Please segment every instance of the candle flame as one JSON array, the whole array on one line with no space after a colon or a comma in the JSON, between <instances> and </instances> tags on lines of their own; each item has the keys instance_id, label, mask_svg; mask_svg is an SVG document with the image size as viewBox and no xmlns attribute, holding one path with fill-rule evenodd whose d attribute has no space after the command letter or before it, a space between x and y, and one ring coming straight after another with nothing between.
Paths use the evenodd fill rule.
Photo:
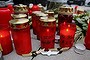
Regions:
<instances>
[{"instance_id":1,"label":"candle flame","mask_svg":"<svg viewBox=\"0 0 90 60\"><path fill-rule=\"evenodd\" d=\"M47 29L47 32L49 32L49 29Z\"/></svg>"},{"instance_id":2,"label":"candle flame","mask_svg":"<svg viewBox=\"0 0 90 60\"><path fill-rule=\"evenodd\" d=\"M67 32L70 30L66 29Z\"/></svg>"},{"instance_id":3,"label":"candle flame","mask_svg":"<svg viewBox=\"0 0 90 60\"><path fill-rule=\"evenodd\" d=\"M67 26L70 27L70 25Z\"/></svg>"}]
</instances>

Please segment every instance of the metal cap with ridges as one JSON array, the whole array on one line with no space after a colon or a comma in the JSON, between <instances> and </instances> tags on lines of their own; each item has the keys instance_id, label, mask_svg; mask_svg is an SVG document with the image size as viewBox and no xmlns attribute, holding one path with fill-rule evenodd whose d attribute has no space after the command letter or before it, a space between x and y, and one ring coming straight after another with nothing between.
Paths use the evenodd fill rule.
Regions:
<instances>
[{"instance_id":1,"label":"metal cap with ridges","mask_svg":"<svg viewBox=\"0 0 90 60\"><path fill-rule=\"evenodd\" d=\"M73 8L72 7L68 7L62 6L61 8L60 6L59 13L59 14L68 15L72 15L73 13Z\"/></svg>"}]
</instances>

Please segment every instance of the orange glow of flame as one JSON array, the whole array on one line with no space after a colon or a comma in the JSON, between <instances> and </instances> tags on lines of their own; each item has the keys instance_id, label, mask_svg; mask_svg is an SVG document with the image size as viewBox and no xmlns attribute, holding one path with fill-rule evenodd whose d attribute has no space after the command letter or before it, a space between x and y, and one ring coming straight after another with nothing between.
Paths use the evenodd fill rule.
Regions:
<instances>
[{"instance_id":1,"label":"orange glow of flame","mask_svg":"<svg viewBox=\"0 0 90 60\"><path fill-rule=\"evenodd\" d=\"M70 25L67 26L70 27Z\"/></svg>"},{"instance_id":2,"label":"orange glow of flame","mask_svg":"<svg viewBox=\"0 0 90 60\"><path fill-rule=\"evenodd\" d=\"M66 29L67 32L70 30Z\"/></svg>"},{"instance_id":3,"label":"orange glow of flame","mask_svg":"<svg viewBox=\"0 0 90 60\"><path fill-rule=\"evenodd\" d=\"M1 34L0 37L3 37Z\"/></svg>"},{"instance_id":4,"label":"orange glow of flame","mask_svg":"<svg viewBox=\"0 0 90 60\"><path fill-rule=\"evenodd\" d=\"M47 32L49 32L49 29L47 29Z\"/></svg>"}]
</instances>

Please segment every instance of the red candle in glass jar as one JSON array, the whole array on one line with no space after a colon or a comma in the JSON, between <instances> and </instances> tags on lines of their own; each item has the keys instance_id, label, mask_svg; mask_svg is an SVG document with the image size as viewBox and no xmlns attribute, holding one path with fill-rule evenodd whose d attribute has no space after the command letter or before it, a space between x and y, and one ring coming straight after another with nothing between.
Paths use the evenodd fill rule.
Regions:
<instances>
[{"instance_id":1,"label":"red candle in glass jar","mask_svg":"<svg viewBox=\"0 0 90 60\"><path fill-rule=\"evenodd\" d=\"M60 26L60 47L62 48L67 47L71 48L73 45L74 41L74 37L76 30L76 25L72 23L71 24L69 23L62 23Z\"/></svg>"},{"instance_id":2,"label":"red candle in glass jar","mask_svg":"<svg viewBox=\"0 0 90 60\"><path fill-rule=\"evenodd\" d=\"M37 36L38 41L40 38L40 34L41 28L40 23L41 21L39 20L43 18L40 17L47 17L48 15L49 14L45 14L41 12L41 13L36 14L37 16L36 24L37 24L36 30Z\"/></svg>"},{"instance_id":3,"label":"red candle in glass jar","mask_svg":"<svg viewBox=\"0 0 90 60\"><path fill-rule=\"evenodd\" d=\"M11 16L11 11L6 7L0 7L0 24L5 24L9 25L9 21L10 21L12 17Z\"/></svg>"},{"instance_id":4,"label":"red candle in glass jar","mask_svg":"<svg viewBox=\"0 0 90 60\"><path fill-rule=\"evenodd\" d=\"M56 26L56 22L54 18L50 19L42 20L39 21L41 21L40 25L42 30L41 29L40 35L41 47L44 48L46 49L44 50L47 50L53 48L54 48L55 36Z\"/></svg>"},{"instance_id":5,"label":"red candle in glass jar","mask_svg":"<svg viewBox=\"0 0 90 60\"><path fill-rule=\"evenodd\" d=\"M30 27L28 21L30 20L26 19L19 19L15 20L12 20L10 21L11 25L12 39L13 37L14 43L14 44L17 54L21 55L24 54L29 54L31 51L32 50L31 43L30 29Z\"/></svg>"},{"instance_id":6,"label":"red candle in glass jar","mask_svg":"<svg viewBox=\"0 0 90 60\"><path fill-rule=\"evenodd\" d=\"M34 11L32 15L32 21L33 33L37 35L38 34L39 24L40 22L39 21L41 16L47 16L47 14L45 14L40 11Z\"/></svg>"},{"instance_id":7,"label":"red candle in glass jar","mask_svg":"<svg viewBox=\"0 0 90 60\"><path fill-rule=\"evenodd\" d=\"M13 49L12 44L11 37L10 36L9 27L5 27L8 25L0 25L0 42L3 52L2 50L3 55L10 54L8 53L12 52Z\"/></svg>"},{"instance_id":8,"label":"red candle in glass jar","mask_svg":"<svg viewBox=\"0 0 90 60\"><path fill-rule=\"evenodd\" d=\"M59 13L58 16L58 30L60 30L60 28L59 28L61 23L65 23L64 22L68 23L72 23L73 17L73 8L71 7L60 7Z\"/></svg>"},{"instance_id":9,"label":"red candle in glass jar","mask_svg":"<svg viewBox=\"0 0 90 60\"><path fill-rule=\"evenodd\" d=\"M86 48L90 50L90 23L89 21L87 32L85 38L85 42L84 40Z\"/></svg>"}]
</instances>

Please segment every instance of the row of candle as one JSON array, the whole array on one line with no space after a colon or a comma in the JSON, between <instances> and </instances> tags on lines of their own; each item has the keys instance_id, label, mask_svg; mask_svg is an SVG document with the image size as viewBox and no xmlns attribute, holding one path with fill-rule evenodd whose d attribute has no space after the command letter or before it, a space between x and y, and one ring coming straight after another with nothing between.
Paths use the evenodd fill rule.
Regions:
<instances>
[{"instance_id":1,"label":"row of candle","mask_svg":"<svg viewBox=\"0 0 90 60\"><path fill-rule=\"evenodd\" d=\"M53 48L54 48L55 37L56 27L56 19L54 17L54 13L52 12L47 13L49 12L46 13L48 14L45 14L40 11L34 11L32 15L32 22L33 30L34 34L36 34L38 38L39 40L40 38L40 44L43 49L44 47L46 51L47 50ZM14 43L15 49L17 53L17 54L22 55L22 54L26 54L30 53L32 49L31 42L30 30L29 21L28 19L15 19L10 21L11 29L12 36ZM72 17L73 19L72 12L72 8L60 7L62 8L58 15L58 27L60 38L60 46L61 48L66 47L67 47L71 48L73 45L74 41L74 37L76 29L76 25L72 23ZM6 27L6 25L4 29L4 26L1 26L0 29L0 36L1 50L3 50L3 55L5 55L9 53L13 50L12 45L12 43L10 37L10 32L9 32L10 30L5 29ZM24 50L23 48L24 46ZM63 9L65 10L62 10ZM40 30L41 29L43 30Z\"/></svg>"},{"instance_id":2,"label":"row of candle","mask_svg":"<svg viewBox=\"0 0 90 60\"><path fill-rule=\"evenodd\" d=\"M54 13L52 12L46 12L48 13L48 17L47 18L47 14L43 15L42 14L40 11L35 11L34 13L33 11L32 19L33 33L37 35L37 38L39 38L41 42L41 46L42 48L46 48L46 50L53 48L54 48L55 37L56 27L56 20L53 16ZM61 20L63 19L60 19L60 23L57 24L60 26L58 26L60 33L59 31L60 35L60 47L63 47L61 48L66 47L70 47L70 49L73 45L74 41L74 37L76 29L76 25L72 23L71 23L66 20L67 21L66 23L64 19L62 23ZM71 17L66 17L69 18ZM68 16L67 14L66 16ZM62 18L61 16L60 18ZM65 16L64 18L66 18ZM40 30L41 29L43 30Z\"/></svg>"},{"instance_id":3,"label":"row of candle","mask_svg":"<svg viewBox=\"0 0 90 60\"><path fill-rule=\"evenodd\" d=\"M36 10L34 13L33 11L32 18L32 24L34 33L38 35L36 36L40 39L41 43L41 47L44 48L46 49L44 50L47 50L51 48L54 48L55 35L56 29L56 21L54 17L54 13L53 12L49 12L48 15L48 19L47 18L43 18L44 15L44 17L47 16L47 14L45 14L39 11L37 14ZM11 26L11 30L14 43L14 44L17 54L21 55L24 54L29 54L27 53L31 52L32 48L31 47L31 38L29 32L30 34L30 26L28 24L28 20L26 19L15 19L10 21ZM12 44L10 49L9 47L10 50L7 50L10 51L11 50L12 52ZM61 46L63 43L60 43ZM42 31L39 30L42 29ZM62 38L61 42L63 40ZM17 9L16 12L17 14ZM63 21L65 20L64 18ZM70 31L69 28L68 30ZM65 47L67 46L62 46ZM24 49L22 48L25 47ZM61 16L60 18L62 18ZM68 16L67 18L69 18ZM6 48L5 46L4 48ZM5 50L4 52L6 52Z\"/></svg>"}]
</instances>

